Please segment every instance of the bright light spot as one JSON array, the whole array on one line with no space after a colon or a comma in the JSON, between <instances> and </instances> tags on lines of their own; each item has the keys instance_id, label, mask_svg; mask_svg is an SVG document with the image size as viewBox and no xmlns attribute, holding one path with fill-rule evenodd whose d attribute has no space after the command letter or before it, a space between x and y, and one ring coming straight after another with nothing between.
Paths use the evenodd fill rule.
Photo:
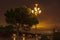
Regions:
<instances>
[{"instance_id":1,"label":"bright light spot","mask_svg":"<svg viewBox=\"0 0 60 40\"><path fill-rule=\"evenodd\" d=\"M41 13L41 10L39 10L39 13Z\"/></svg>"},{"instance_id":2,"label":"bright light spot","mask_svg":"<svg viewBox=\"0 0 60 40\"><path fill-rule=\"evenodd\" d=\"M34 13L34 10L32 10L32 13Z\"/></svg>"},{"instance_id":3,"label":"bright light spot","mask_svg":"<svg viewBox=\"0 0 60 40\"><path fill-rule=\"evenodd\" d=\"M37 9L40 10L40 8Z\"/></svg>"},{"instance_id":4,"label":"bright light spot","mask_svg":"<svg viewBox=\"0 0 60 40\"><path fill-rule=\"evenodd\" d=\"M43 21L43 22L40 21L38 25L37 23L37 29L52 29L55 25L54 24L47 21ZM33 24L32 29L35 29L35 25L34 26Z\"/></svg>"},{"instance_id":5,"label":"bright light spot","mask_svg":"<svg viewBox=\"0 0 60 40\"><path fill-rule=\"evenodd\" d=\"M38 11L36 6L35 8L34 6L34 10L37 12Z\"/></svg>"},{"instance_id":6,"label":"bright light spot","mask_svg":"<svg viewBox=\"0 0 60 40\"><path fill-rule=\"evenodd\" d=\"M43 28L47 28L47 24L42 22L42 23L37 24L37 29ZM35 25L33 25L32 28L35 29Z\"/></svg>"}]
</instances>

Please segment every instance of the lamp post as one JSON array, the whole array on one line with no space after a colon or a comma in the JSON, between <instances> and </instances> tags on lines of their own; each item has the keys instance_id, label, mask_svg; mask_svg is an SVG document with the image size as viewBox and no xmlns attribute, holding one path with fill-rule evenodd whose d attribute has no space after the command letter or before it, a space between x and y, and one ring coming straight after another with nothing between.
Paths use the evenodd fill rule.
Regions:
<instances>
[{"instance_id":1,"label":"lamp post","mask_svg":"<svg viewBox=\"0 0 60 40\"><path fill-rule=\"evenodd\" d=\"M33 10L32 9L32 13L36 16L41 13L41 11L39 7L38 8L38 4L35 4L35 6ZM39 40L37 38L36 29L37 31L37 25L35 25L35 38L36 36L35 40Z\"/></svg>"},{"instance_id":2,"label":"lamp post","mask_svg":"<svg viewBox=\"0 0 60 40\"><path fill-rule=\"evenodd\" d=\"M38 8L38 4L35 4L34 10L32 10L32 13L36 15L36 16L41 13L41 11L39 7Z\"/></svg>"}]
</instances>

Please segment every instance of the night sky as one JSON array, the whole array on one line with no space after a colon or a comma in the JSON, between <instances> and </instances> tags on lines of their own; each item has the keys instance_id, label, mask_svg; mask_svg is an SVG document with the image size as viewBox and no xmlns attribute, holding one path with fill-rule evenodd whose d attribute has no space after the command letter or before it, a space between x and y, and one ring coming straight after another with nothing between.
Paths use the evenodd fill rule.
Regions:
<instances>
[{"instance_id":1,"label":"night sky","mask_svg":"<svg viewBox=\"0 0 60 40\"><path fill-rule=\"evenodd\" d=\"M40 8L41 8L42 12L39 16L38 18L40 23L39 26L45 28L52 28L52 26L60 26L60 0L0 0L0 26L1 24L4 25L6 24L4 14L6 11L7 10L13 8L19 7L25 5L28 7L29 7L33 8L35 3L38 3Z\"/></svg>"}]
</instances>

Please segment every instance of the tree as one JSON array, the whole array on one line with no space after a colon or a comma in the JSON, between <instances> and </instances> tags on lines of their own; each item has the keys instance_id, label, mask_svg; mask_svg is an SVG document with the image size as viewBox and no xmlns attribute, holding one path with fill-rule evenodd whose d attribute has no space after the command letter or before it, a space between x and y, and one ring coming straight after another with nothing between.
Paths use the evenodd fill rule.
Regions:
<instances>
[{"instance_id":1,"label":"tree","mask_svg":"<svg viewBox=\"0 0 60 40\"><path fill-rule=\"evenodd\" d=\"M34 15L32 14L31 13L29 8L25 7L19 7L21 8L16 8L13 10L14 9L9 10L5 13L6 21L7 23L16 25L17 29L17 34L19 30L19 28L25 29L24 28L26 27L23 25L27 25L27 28L31 28L31 26L37 24L38 22L38 21Z\"/></svg>"},{"instance_id":2,"label":"tree","mask_svg":"<svg viewBox=\"0 0 60 40\"><path fill-rule=\"evenodd\" d=\"M0 36L6 37L10 37L8 36L12 35L13 31L13 26L12 25L2 26L1 24L0 29L0 33L1 35Z\"/></svg>"},{"instance_id":3,"label":"tree","mask_svg":"<svg viewBox=\"0 0 60 40\"><path fill-rule=\"evenodd\" d=\"M10 24L15 24L16 22L14 15L15 16L14 10L13 12L13 9L9 9L11 10L7 10L5 14L5 18L7 23Z\"/></svg>"},{"instance_id":4,"label":"tree","mask_svg":"<svg viewBox=\"0 0 60 40\"><path fill-rule=\"evenodd\" d=\"M5 30L6 34L11 35L14 33L14 27L11 25L7 25L6 27L5 25Z\"/></svg>"}]
</instances>

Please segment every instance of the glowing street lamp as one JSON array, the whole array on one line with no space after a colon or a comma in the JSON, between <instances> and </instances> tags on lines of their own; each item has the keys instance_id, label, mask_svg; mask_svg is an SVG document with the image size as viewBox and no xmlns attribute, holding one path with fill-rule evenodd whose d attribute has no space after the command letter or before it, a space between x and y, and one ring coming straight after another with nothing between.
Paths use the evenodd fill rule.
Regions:
<instances>
[{"instance_id":1,"label":"glowing street lamp","mask_svg":"<svg viewBox=\"0 0 60 40\"><path fill-rule=\"evenodd\" d=\"M39 7L38 9L38 4L35 4L34 10L32 10L32 13L36 15L36 16L41 13L41 11Z\"/></svg>"},{"instance_id":2,"label":"glowing street lamp","mask_svg":"<svg viewBox=\"0 0 60 40\"><path fill-rule=\"evenodd\" d=\"M34 10L32 10L32 13L37 16L37 15L41 13L41 11L39 7L38 9L38 4L35 4ZM35 34L36 38L35 40L38 40L37 37L36 31L35 33L36 35ZM35 30L37 29L37 25L35 25Z\"/></svg>"}]
</instances>

